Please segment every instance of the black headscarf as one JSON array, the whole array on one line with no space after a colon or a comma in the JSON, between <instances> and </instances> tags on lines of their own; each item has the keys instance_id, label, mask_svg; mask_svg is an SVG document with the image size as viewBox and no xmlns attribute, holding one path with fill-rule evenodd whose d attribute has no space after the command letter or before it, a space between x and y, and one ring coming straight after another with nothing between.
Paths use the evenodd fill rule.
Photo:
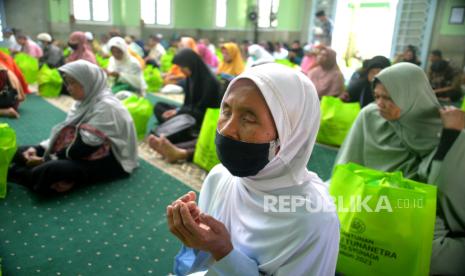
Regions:
<instances>
[{"instance_id":1,"label":"black headscarf","mask_svg":"<svg viewBox=\"0 0 465 276\"><path fill-rule=\"evenodd\" d=\"M191 71L191 75L186 80L186 90L184 103L179 112L177 113L181 114L186 113L192 115L197 120L197 124L199 127L202 123L205 112L208 107L214 108L218 108L220 104L220 84L209 68L205 64L199 55L190 49L181 49L175 56L172 63L182 67L186 67Z\"/></svg>"},{"instance_id":2,"label":"black headscarf","mask_svg":"<svg viewBox=\"0 0 465 276\"><path fill-rule=\"evenodd\" d=\"M349 94L351 102L360 102L361 107L363 107L374 101L372 85L368 80L368 74L370 70L376 68L383 69L389 67L391 64L390 60L383 56L376 56L371 59L364 61L363 66L363 72L360 78L350 83L348 89Z\"/></svg>"}]
</instances>

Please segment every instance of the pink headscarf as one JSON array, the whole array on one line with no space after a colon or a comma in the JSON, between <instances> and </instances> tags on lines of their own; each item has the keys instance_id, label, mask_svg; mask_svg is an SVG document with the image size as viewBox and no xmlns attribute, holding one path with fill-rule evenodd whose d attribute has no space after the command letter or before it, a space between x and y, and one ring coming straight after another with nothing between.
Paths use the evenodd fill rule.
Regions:
<instances>
[{"instance_id":1,"label":"pink headscarf","mask_svg":"<svg viewBox=\"0 0 465 276\"><path fill-rule=\"evenodd\" d=\"M305 55L302 61L300 67L301 65L301 70L304 74L308 74L308 73L312 67L316 64L316 56L309 56Z\"/></svg>"},{"instance_id":2,"label":"pink headscarf","mask_svg":"<svg viewBox=\"0 0 465 276\"><path fill-rule=\"evenodd\" d=\"M198 43L197 46L197 47L199 54L204 62L209 66L214 68L218 67L218 60L216 56L202 43Z\"/></svg>"},{"instance_id":3,"label":"pink headscarf","mask_svg":"<svg viewBox=\"0 0 465 276\"><path fill-rule=\"evenodd\" d=\"M97 64L95 57L88 42L84 32L74 32L70 35L69 40L73 40L78 41L78 48L72 52L70 56L68 57L66 61L67 63L81 59L86 60L94 64Z\"/></svg>"}]
</instances>

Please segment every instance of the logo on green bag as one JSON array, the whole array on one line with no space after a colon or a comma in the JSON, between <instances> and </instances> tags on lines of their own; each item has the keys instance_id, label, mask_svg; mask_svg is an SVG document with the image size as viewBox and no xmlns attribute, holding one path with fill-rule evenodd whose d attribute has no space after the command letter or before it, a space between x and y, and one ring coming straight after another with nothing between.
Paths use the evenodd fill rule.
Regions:
<instances>
[{"instance_id":1,"label":"logo on green bag","mask_svg":"<svg viewBox=\"0 0 465 276\"><path fill-rule=\"evenodd\" d=\"M362 233L366 230L366 226L364 222L361 220L357 218L354 218L352 222L351 221L350 230L353 232L361 234Z\"/></svg>"}]
</instances>

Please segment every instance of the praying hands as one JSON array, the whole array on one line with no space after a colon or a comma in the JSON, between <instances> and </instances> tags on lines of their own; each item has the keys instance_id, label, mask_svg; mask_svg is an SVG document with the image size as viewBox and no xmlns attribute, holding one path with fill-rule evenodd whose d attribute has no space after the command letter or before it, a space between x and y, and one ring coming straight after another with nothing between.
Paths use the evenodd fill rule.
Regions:
<instances>
[{"instance_id":1,"label":"praying hands","mask_svg":"<svg viewBox=\"0 0 465 276\"><path fill-rule=\"evenodd\" d=\"M211 216L201 212L195 202L196 196L194 192L190 192L167 206L167 219L170 232L174 234L186 246L211 253L214 259L218 261L231 252L233 248L231 241L230 235L224 224Z\"/></svg>"}]
</instances>

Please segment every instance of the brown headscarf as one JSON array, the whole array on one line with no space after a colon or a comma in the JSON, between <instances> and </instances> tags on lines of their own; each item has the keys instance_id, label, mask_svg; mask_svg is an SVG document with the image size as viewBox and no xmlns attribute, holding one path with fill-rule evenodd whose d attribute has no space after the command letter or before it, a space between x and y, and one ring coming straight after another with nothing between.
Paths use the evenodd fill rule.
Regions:
<instances>
[{"instance_id":1,"label":"brown headscarf","mask_svg":"<svg viewBox=\"0 0 465 276\"><path fill-rule=\"evenodd\" d=\"M314 84L317 90L319 97L326 96L336 96L340 95L343 91L344 87L344 79L342 73L337 65L336 58L336 52L330 48L326 47L321 49L319 55L326 53L326 60L318 60L317 58L318 65L314 68L309 71L308 76Z\"/></svg>"}]
</instances>

